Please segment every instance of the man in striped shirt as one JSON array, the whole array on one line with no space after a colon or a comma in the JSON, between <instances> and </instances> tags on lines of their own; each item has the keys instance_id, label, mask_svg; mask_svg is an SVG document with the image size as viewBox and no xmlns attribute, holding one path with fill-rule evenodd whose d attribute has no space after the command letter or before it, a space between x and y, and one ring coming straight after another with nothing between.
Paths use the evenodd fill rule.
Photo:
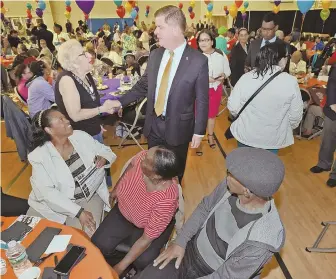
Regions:
<instances>
[{"instance_id":1,"label":"man in striped shirt","mask_svg":"<svg viewBox=\"0 0 336 279\"><path fill-rule=\"evenodd\" d=\"M148 151L142 151L134 157L124 173L121 177L111 193L111 200L117 199L117 204L113 208L93 236L92 241L101 251L106 259L120 275L126 270L129 265L133 263L137 269L143 269L159 255L161 249L168 240L174 225L175 220L173 218L178 206L178 199L179 195L176 176L179 174L179 164L175 153L161 146L152 148ZM132 247L124 258L120 260L120 256L114 251L119 243L125 243Z\"/></svg>"}]
</instances>

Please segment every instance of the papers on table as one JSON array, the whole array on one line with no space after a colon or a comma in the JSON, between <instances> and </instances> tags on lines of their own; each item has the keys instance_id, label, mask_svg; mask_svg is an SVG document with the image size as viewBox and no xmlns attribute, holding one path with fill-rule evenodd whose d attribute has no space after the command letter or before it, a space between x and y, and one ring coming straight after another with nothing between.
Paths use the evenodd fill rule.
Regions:
<instances>
[{"instance_id":1,"label":"papers on table","mask_svg":"<svg viewBox=\"0 0 336 279\"><path fill-rule=\"evenodd\" d=\"M56 235L52 240L47 248L45 252L45 254L49 254L58 252L62 252L65 251L70 241L71 237L71 235Z\"/></svg>"}]
</instances>

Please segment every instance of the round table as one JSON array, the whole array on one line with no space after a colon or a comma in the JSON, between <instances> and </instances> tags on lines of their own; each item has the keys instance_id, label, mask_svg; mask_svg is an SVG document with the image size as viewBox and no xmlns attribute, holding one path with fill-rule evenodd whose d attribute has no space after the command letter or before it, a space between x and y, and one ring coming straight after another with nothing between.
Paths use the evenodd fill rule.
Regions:
<instances>
[{"instance_id":1,"label":"round table","mask_svg":"<svg viewBox=\"0 0 336 279\"><path fill-rule=\"evenodd\" d=\"M120 97L120 95L116 96L109 94L112 92L116 92L120 86L120 80L118 79L105 79L107 78L103 79L103 85L107 85L108 87L107 89L98 91L101 96L100 99L100 103L102 104L107 100L118 100Z\"/></svg>"},{"instance_id":2,"label":"round table","mask_svg":"<svg viewBox=\"0 0 336 279\"><path fill-rule=\"evenodd\" d=\"M320 86L327 85L327 82L319 80L316 78L312 78L308 80L307 84L299 84L299 87L302 88L307 89L311 87L318 86L316 87Z\"/></svg>"},{"instance_id":3,"label":"round table","mask_svg":"<svg viewBox=\"0 0 336 279\"><path fill-rule=\"evenodd\" d=\"M82 246L86 248L86 256L71 272L69 278L71 279L86 278L98 279L100 277L103 279L115 279L119 278L115 271L111 268L105 260L99 249L94 246L86 235L86 234L74 228L59 224L60 223L53 222L46 219L42 219L30 233L25 238L22 242L23 246L28 247L46 227L53 227L62 229L60 235L72 235L70 242L72 244ZM6 259L7 271L5 275L0 277L4 279L11 279L16 278L12 269L5 255L5 251L1 248L1 258ZM1 227L1 231L2 231L9 227L16 219L16 217L1 217L1 221L5 223ZM52 255L40 265L41 273L42 275L44 267L55 267L54 262L54 258ZM61 252L56 254L60 260L66 252Z\"/></svg>"}]
</instances>

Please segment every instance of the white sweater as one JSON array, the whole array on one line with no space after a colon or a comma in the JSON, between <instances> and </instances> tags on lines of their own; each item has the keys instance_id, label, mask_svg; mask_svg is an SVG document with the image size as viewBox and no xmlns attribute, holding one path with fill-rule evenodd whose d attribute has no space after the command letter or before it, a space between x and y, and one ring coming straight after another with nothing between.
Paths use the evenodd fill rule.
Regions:
<instances>
[{"instance_id":1,"label":"white sweater","mask_svg":"<svg viewBox=\"0 0 336 279\"><path fill-rule=\"evenodd\" d=\"M245 109L239 117L231 126L231 131L234 137L240 142L246 145L258 148L269 149L277 149L286 147L293 144L294 140L292 130L298 126L302 118L303 110L303 103L299 87L296 78L286 73L282 73L271 81L252 101ZM231 113L236 116L245 103L264 82L272 75L270 71L263 77L257 78L255 71L250 71L241 77L235 86L228 100L228 108ZM276 66L273 74L281 68Z\"/></svg>"}]
</instances>

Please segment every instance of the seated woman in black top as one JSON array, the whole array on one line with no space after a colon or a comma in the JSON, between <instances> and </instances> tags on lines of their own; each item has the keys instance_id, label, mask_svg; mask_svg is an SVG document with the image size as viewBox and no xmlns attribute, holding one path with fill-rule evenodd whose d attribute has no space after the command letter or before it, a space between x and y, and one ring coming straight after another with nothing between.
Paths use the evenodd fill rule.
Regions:
<instances>
[{"instance_id":1,"label":"seated woman in black top","mask_svg":"<svg viewBox=\"0 0 336 279\"><path fill-rule=\"evenodd\" d=\"M64 71L58 75L55 87L55 100L60 111L69 119L72 126L75 130L81 130L88 133L98 140L102 142L100 120L99 116L103 113L113 113L113 108L110 100L105 101L103 105L100 104L100 98L96 86L90 73L93 67L91 63L91 55L83 51L81 44L76 39L71 39L61 45L58 51L58 59Z\"/></svg>"}]
</instances>

